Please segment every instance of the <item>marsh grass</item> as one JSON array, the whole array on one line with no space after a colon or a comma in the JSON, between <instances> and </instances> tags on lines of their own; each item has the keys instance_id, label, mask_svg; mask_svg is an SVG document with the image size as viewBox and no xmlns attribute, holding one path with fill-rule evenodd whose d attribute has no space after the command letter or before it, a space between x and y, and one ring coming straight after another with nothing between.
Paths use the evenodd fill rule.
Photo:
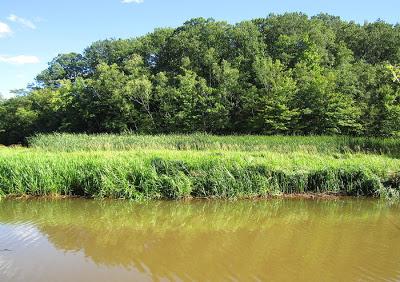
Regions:
<instances>
[{"instance_id":1,"label":"marsh grass","mask_svg":"<svg viewBox=\"0 0 400 282\"><path fill-rule=\"evenodd\" d=\"M36 148L10 148L0 149L0 194L9 195L55 196L59 195L101 198L118 198L138 200L198 198L223 198L266 197L271 195L299 193L332 193L351 196L390 197L398 193L400 186L399 176L400 160L384 155L357 153L340 153L330 154L316 152L312 154L301 150L285 152L275 151L193 150L143 149L131 150L65 151L44 150Z\"/></svg>"},{"instance_id":2,"label":"marsh grass","mask_svg":"<svg viewBox=\"0 0 400 282\"><path fill-rule=\"evenodd\" d=\"M185 150L200 151L205 150L228 151L271 151L284 153L293 152L303 152L312 154L319 153L331 154L356 153L366 153L383 154L395 157L400 156L400 140L395 138L372 138L337 136L219 136L203 134L181 135L146 135L124 134L120 135L104 134L95 135L79 134L54 134L50 135L38 135L33 137L28 140L30 147L51 151L117 151L147 149L160 150L164 149L169 150Z\"/></svg>"}]
</instances>

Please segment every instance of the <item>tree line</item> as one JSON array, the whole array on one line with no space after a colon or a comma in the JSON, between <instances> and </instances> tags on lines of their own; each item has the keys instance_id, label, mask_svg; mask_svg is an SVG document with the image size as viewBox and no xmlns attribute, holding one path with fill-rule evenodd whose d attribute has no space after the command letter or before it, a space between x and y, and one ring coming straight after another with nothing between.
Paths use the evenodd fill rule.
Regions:
<instances>
[{"instance_id":1,"label":"tree line","mask_svg":"<svg viewBox=\"0 0 400 282\"><path fill-rule=\"evenodd\" d=\"M130 131L141 133L179 133L206 132L216 134L348 135L381 136L400 136L400 89L399 72L400 54L400 26L380 21L361 24L345 21L337 17L325 14L310 17L300 13L288 13L232 24L211 19L197 18L188 21L178 28L162 28L141 37L129 39L109 39L95 42L80 54L75 53L61 54L54 58L36 78L35 83L12 98L0 100L0 143L7 144L23 142L26 137L36 133L59 132L116 133Z\"/></svg>"}]
</instances>

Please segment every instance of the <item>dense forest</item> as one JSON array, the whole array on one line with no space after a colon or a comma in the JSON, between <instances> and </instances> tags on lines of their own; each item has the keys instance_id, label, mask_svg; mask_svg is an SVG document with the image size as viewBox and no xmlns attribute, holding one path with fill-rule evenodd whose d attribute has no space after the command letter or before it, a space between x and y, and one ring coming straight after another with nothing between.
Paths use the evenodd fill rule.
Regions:
<instances>
[{"instance_id":1,"label":"dense forest","mask_svg":"<svg viewBox=\"0 0 400 282\"><path fill-rule=\"evenodd\" d=\"M80 54L75 53L61 54L54 58L28 89L17 91L14 98L0 100L0 144L22 143L26 137L38 133L56 132L117 133L128 131L143 133L179 133L206 132L216 134L243 134L400 136L400 86L398 66L400 62L400 25L392 25L379 20L373 23L360 24L342 20L338 17L322 14L312 17L298 13L290 13L231 24L210 19L195 18L176 28L162 28L141 37L129 39L111 39L95 42Z\"/></svg>"}]
</instances>

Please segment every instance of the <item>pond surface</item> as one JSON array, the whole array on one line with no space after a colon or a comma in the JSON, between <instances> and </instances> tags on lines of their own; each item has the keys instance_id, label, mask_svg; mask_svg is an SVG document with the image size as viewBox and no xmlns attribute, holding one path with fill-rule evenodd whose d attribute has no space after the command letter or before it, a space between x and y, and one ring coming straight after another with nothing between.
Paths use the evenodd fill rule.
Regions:
<instances>
[{"instance_id":1,"label":"pond surface","mask_svg":"<svg viewBox=\"0 0 400 282\"><path fill-rule=\"evenodd\" d=\"M0 281L170 281L358 281L400 281L400 207L373 200L347 200L324 201L300 200L237 201L234 202L216 201L159 202L140 204L122 201L96 201L71 199L67 200L29 200L25 201L7 200L0 202Z\"/></svg>"}]
</instances>

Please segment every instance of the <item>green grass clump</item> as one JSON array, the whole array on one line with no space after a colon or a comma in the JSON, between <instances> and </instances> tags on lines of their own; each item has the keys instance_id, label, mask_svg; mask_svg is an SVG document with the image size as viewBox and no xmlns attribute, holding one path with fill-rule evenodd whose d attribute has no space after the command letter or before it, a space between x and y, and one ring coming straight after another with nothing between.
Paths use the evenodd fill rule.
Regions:
<instances>
[{"instance_id":1,"label":"green grass clump","mask_svg":"<svg viewBox=\"0 0 400 282\"><path fill-rule=\"evenodd\" d=\"M0 195L18 195L49 196L60 195L102 198L107 197L139 200L150 199L177 199L193 197L235 198L252 197L262 197L279 194L302 193L339 193L345 195L359 196L388 197L395 194L400 190L399 177L400 160L385 155L358 153L342 153L329 154L316 152L312 154L300 150L288 152L273 151L193 150L143 149L119 151L75 151L67 152L29 148L0 148Z\"/></svg>"}]
</instances>

